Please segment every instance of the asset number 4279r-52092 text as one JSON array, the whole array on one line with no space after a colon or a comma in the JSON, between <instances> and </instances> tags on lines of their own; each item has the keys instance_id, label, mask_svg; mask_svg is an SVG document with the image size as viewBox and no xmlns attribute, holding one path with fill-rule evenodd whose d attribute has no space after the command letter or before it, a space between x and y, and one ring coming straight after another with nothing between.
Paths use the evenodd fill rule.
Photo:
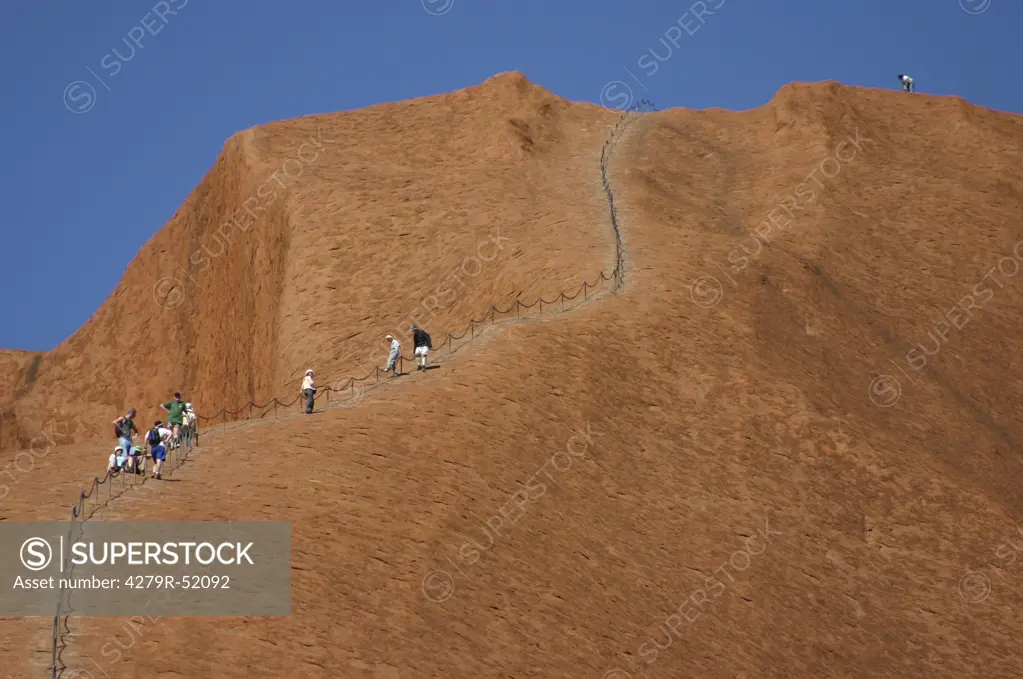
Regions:
<instances>
[{"instance_id":1,"label":"asset number 4279r-52092 text","mask_svg":"<svg viewBox=\"0 0 1023 679\"><path fill-rule=\"evenodd\" d=\"M229 576L210 575L185 575L178 579L174 576L156 575L135 575L126 579L125 583L126 587L139 589L158 588L173 589L177 588L184 589L229 589Z\"/></svg>"}]
</instances>

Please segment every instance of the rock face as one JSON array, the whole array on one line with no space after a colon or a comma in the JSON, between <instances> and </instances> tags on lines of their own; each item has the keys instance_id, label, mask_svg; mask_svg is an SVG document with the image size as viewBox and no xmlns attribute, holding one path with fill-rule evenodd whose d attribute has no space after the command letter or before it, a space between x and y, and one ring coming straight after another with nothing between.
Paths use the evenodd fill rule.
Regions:
<instances>
[{"instance_id":1,"label":"rock face","mask_svg":"<svg viewBox=\"0 0 1023 679\"><path fill-rule=\"evenodd\" d=\"M0 379L5 379L0 450L24 447L49 419L57 419L68 435L82 440L108 436L109 421L133 406L147 424L164 413L156 407L178 390L204 415L297 395L305 369L314 368L321 384L363 375L386 360L388 332L399 336L411 356L408 328L417 317L433 334L456 331L494 304L551 290L549 283L579 282L613 266L599 213L579 212L600 194L587 174L615 113L596 106L566 102L514 72L458 92L345 113L310 116L245 130L229 139L214 166L169 222L144 246L109 299L82 328L53 351L42 354L33 370L24 369L25 356L0 354Z\"/></svg>"}]
</instances>

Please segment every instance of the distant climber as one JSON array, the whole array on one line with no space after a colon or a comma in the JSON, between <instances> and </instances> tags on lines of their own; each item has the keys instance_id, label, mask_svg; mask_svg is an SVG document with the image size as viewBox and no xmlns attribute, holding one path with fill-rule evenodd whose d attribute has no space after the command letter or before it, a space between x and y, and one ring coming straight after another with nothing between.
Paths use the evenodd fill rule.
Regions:
<instances>
[{"instance_id":1,"label":"distant climber","mask_svg":"<svg viewBox=\"0 0 1023 679\"><path fill-rule=\"evenodd\" d=\"M194 412L191 403L186 403L183 421L183 427L185 434L185 438L190 442L189 445L198 445L197 416Z\"/></svg>"},{"instance_id":2,"label":"distant climber","mask_svg":"<svg viewBox=\"0 0 1023 679\"><path fill-rule=\"evenodd\" d=\"M305 414L312 414L314 406L316 389L313 374L313 370L308 369L305 374L301 389L306 401Z\"/></svg>"},{"instance_id":3,"label":"distant climber","mask_svg":"<svg viewBox=\"0 0 1023 679\"><path fill-rule=\"evenodd\" d=\"M428 353L432 346L432 341L428 333L420 328L416 325L412 325L411 330L413 334L414 354L417 361L417 370L426 370L428 362Z\"/></svg>"},{"instance_id":4,"label":"distant climber","mask_svg":"<svg viewBox=\"0 0 1023 679\"><path fill-rule=\"evenodd\" d=\"M899 80L903 87L904 91L909 92L915 91L914 81L913 78L908 75L904 74L898 74L897 76Z\"/></svg>"},{"instance_id":5,"label":"distant climber","mask_svg":"<svg viewBox=\"0 0 1023 679\"><path fill-rule=\"evenodd\" d=\"M399 376L399 372L398 363L401 356L400 343L398 340L391 335L387 335L385 339L390 342L390 352L388 358L388 362L385 368L385 371L393 371L392 376Z\"/></svg>"}]
</instances>

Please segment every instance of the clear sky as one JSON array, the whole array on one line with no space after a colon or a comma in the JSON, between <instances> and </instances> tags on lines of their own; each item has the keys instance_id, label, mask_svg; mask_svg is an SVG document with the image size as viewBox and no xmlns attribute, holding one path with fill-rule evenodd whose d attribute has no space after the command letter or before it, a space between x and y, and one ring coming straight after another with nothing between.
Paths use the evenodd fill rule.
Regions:
<instances>
[{"instance_id":1,"label":"clear sky","mask_svg":"<svg viewBox=\"0 0 1023 679\"><path fill-rule=\"evenodd\" d=\"M236 131L270 121L451 91L479 83L498 72L516 70L567 100L599 102L618 108L632 92L665 107L749 109L765 104L786 82L835 80L845 84L897 89L896 73L912 74L920 92L959 95L974 103L1003 111L1022 112L1023 0L719 0L674 2L666 0L287 0L119 0L112 2L7 1L0 9L3 166L0 265L0 348L50 350L78 329L112 292L130 261L171 216L212 165L224 142Z\"/></svg>"}]
</instances>

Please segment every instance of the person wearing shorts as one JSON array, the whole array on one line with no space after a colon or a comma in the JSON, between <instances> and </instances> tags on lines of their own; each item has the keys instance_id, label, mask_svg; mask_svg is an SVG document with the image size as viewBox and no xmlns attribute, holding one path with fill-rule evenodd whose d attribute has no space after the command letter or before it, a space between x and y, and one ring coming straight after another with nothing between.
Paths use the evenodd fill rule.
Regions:
<instances>
[{"instance_id":1,"label":"person wearing shorts","mask_svg":"<svg viewBox=\"0 0 1023 679\"><path fill-rule=\"evenodd\" d=\"M161 480L162 467L167 455L167 445L172 436L171 430L164 428L161 421L157 421L154 425L153 429L147 434L147 441L150 445L150 454L154 462L154 476L157 480Z\"/></svg>"},{"instance_id":2,"label":"person wearing shorts","mask_svg":"<svg viewBox=\"0 0 1023 679\"><path fill-rule=\"evenodd\" d=\"M414 325L410 328L413 335L414 353L417 363L417 370L421 371L427 369L428 363L428 355L429 351L432 347L432 342L430 336L423 330Z\"/></svg>"},{"instance_id":3,"label":"person wearing shorts","mask_svg":"<svg viewBox=\"0 0 1023 679\"><path fill-rule=\"evenodd\" d=\"M141 473L145 465L145 455L143 449L139 446L133 445L128 455L125 466L125 470L137 474Z\"/></svg>"},{"instance_id":4,"label":"person wearing shorts","mask_svg":"<svg viewBox=\"0 0 1023 679\"><path fill-rule=\"evenodd\" d=\"M173 434L173 439L171 445L176 448L180 443L180 436L181 428L183 423L186 404L181 398L181 394L176 392L173 401L168 401L160 406L168 412L168 425L172 426Z\"/></svg>"}]
</instances>

